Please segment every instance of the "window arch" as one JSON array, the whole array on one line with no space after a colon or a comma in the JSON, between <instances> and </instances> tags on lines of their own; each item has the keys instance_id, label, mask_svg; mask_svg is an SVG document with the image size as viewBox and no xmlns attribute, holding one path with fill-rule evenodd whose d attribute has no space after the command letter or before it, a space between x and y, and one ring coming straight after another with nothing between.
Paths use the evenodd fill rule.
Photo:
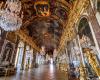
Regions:
<instances>
[{"instance_id":1,"label":"window arch","mask_svg":"<svg viewBox=\"0 0 100 80\"><path fill-rule=\"evenodd\" d=\"M81 45L83 48L86 47L95 46L95 45L91 31L88 21L86 18L82 18L79 23L78 30L78 32L80 40Z\"/></svg>"}]
</instances>

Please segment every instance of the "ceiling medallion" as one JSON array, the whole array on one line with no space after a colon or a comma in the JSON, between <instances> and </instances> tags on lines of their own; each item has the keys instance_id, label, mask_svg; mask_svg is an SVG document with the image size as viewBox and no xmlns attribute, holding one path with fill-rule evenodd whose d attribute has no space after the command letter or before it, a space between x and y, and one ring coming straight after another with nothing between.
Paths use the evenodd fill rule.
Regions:
<instances>
[{"instance_id":1,"label":"ceiling medallion","mask_svg":"<svg viewBox=\"0 0 100 80\"><path fill-rule=\"evenodd\" d=\"M48 2L46 1L36 1L34 5L34 7L36 11L37 16L41 16L39 17L44 16L50 16L50 7Z\"/></svg>"},{"instance_id":2,"label":"ceiling medallion","mask_svg":"<svg viewBox=\"0 0 100 80\"><path fill-rule=\"evenodd\" d=\"M22 21L23 15L21 11L21 2L18 0L7 0L5 4L2 2L0 8L0 27L4 29L6 31L14 31L20 28L22 24Z\"/></svg>"}]
</instances>

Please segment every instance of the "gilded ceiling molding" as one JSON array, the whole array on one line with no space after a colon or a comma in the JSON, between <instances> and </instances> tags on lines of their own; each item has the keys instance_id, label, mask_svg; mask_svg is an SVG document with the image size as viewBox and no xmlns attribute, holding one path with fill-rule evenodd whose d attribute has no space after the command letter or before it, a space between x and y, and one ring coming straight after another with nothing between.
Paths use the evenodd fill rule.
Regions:
<instances>
[{"instance_id":1,"label":"gilded ceiling molding","mask_svg":"<svg viewBox=\"0 0 100 80\"><path fill-rule=\"evenodd\" d=\"M25 42L30 45L30 46L38 51L40 51L40 50L36 45L32 39L31 37L27 36L23 30L19 30L15 32L16 34L17 35Z\"/></svg>"},{"instance_id":2,"label":"gilded ceiling molding","mask_svg":"<svg viewBox=\"0 0 100 80\"><path fill-rule=\"evenodd\" d=\"M74 27L76 22L77 24L77 22L84 10L88 7L89 3L89 0L76 0L72 10L70 12L68 21L65 29L63 34L61 38L60 44L58 50L60 54L60 51L63 47L64 46L66 41L68 41L72 40L75 35Z\"/></svg>"}]
</instances>

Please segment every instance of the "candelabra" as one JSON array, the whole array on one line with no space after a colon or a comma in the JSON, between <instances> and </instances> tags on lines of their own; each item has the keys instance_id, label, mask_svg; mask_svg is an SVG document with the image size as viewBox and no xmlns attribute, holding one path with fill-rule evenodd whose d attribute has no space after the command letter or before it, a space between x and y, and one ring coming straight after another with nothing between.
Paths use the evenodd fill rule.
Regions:
<instances>
[{"instance_id":1,"label":"candelabra","mask_svg":"<svg viewBox=\"0 0 100 80\"><path fill-rule=\"evenodd\" d=\"M14 31L20 28L22 24L22 21L23 15L21 11L21 2L18 0L7 0L5 4L3 1L0 5L0 27L4 29L6 31Z\"/></svg>"}]
</instances>

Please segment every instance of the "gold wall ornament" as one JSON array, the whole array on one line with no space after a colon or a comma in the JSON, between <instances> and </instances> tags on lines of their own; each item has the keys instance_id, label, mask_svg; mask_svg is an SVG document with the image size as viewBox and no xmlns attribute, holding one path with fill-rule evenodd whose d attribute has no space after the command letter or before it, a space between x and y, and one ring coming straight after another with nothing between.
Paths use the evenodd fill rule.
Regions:
<instances>
[{"instance_id":1,"label":"gold wall ornament","mask_svg":"<svg viewBox=\"0 0 100 80\"><path fill-rule=\"evenodd\" d=\"M4 4L1 3L0 7L1 5L0 10L0 27L4 29L6 31L14 31L20 28L22 24L23 14L21 11L21 7L22 9L21 5L21 1L17 0L7 0L5 4Z\"/></svg>"},{"instance_id":2,"label":"gold wall ornament","mask_svg":"<svg viewBox=\"0 0 100 80\"><path fill-rule=\"evenodd\" d=\"M100 77L100 68L98 63L97 62L96 55L95 57L94 53L91 53L92 49L86 48L85 47L84 51L86 55L90 65L91 65L92 69L94 70L98 77Z\"/></svg>"},{"instance_id":3,"label":"gold wall ornament","mask_svg":"<svg viewBox=\"0 0 100 80\"><path fill-rule=\"evenodd\" d=\"M36 1L34 5L34 7L36 11L37 16L50 16L50 7L48 2L46 1Z\"/></svg>"}]
</instances>

